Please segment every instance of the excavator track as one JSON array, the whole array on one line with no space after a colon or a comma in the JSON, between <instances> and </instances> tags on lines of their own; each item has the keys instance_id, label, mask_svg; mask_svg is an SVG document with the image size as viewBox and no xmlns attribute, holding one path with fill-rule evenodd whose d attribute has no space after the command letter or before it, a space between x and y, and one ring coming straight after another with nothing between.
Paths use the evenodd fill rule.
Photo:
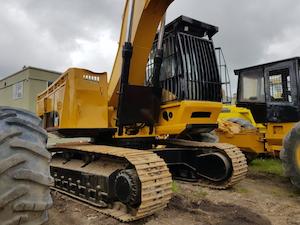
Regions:
<instances>
[{"instance_id":1,"label":"excavator track","mask_svg":"<svg viewBox=\"0 0 300 225\"><path fill-rule=\"evenodd\" d=\"M53 152L62 151L70 151L68 150L99 154L106 156L115 157L119 159L125 159L132 165L133 165L138 175L141 185L141 202L139 206L128 213L128 208L122 202L115 202L108 207L104 208L100 205L94 203L73 194L69 192L56 187L54 189L77 199L98 207L98 211L106 215L110 216L123 222L133 221L150 215L166 207L172 195L172 179L167 166L163 160L154 153L149 151L142 151L138 150L107 146L87 144L63 144L50 147L49 150ZM57 168L59 163L52 162L51 166ZM53 179L61 181L62 177L56 177ZM63 177L65 183L70 181L65 177ZM67 162L61 167L65 167L69 162ZM81 168L73 168L77 170ZM96 175L98 171L94 171Z\"/></svg>"},{"instance_id":2,"label":"excavator track","mask_svg":"<svg viewBox=\"0 0 300 225\"><path fill-rule=\"evenodd\" d=\"M159 157L159 152L163 152L165 149L139 150L101 145L95 145L87 143L70 144L62 144L50 147L49 150L52 152L66 152L75 151L113 157L116 159L126 159L135 169L141 183L141 202L138 207L133 209L120 202L114 202L107 207L76 195L64 188L53 187L53 189L62 193L70 196L75 199L89 204L97 208L97 211L117 219L123 222L127 222L137 220L150 215L161 209L165 208L171 197L172 193L171 187L172 179L167 165L163 159ZM164 144L171 145L176 149L191 149L194 151L213 153L217 152L227 157L231 164L231 174L222 181L213 181L200 176L196 185L217 189L226 189L231 187L244 179L247 173L247 163L244 154L236 147L230 144L198 142L179 139L164 140ZM51 164L52 168L70 169L75 171L86 172L83 166L74 159L64 162L62 159L57 161L54 157ZM55 181L63 182L70 186L77 185L70 182L68 177L54 175ZM87 172L97 175L100 169L93 165L94 170Z\"/></svg>"},{"instance_id":3,"label":"excavator track","mask_svg":"<svg viewBox=\"0 0 300 225\"><path fill-rule=\"evenodd\" d=\"M202 150L207 149L214 152L219 152L228 157L231 162L232 170L231 176L225 180L221 182L214 182L207 179L201 178L197 184L197 185L210 188L217 189L226 189L231 187L238 183L245 178L247 173L248 169L247 161L245 156L239 148L233 145L225 143L211 143L192 141L180 139L169 139L166 143L181 147L198 148Z\"/></svg>"}]
</instances>

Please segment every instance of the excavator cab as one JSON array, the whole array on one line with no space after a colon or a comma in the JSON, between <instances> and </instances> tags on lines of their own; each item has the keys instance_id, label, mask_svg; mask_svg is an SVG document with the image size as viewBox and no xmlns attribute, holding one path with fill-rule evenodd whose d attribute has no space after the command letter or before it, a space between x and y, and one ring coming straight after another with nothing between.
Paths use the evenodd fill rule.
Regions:
<instances>
[{"instance_id":1,"label":"excavator cab","mask_svg":"<svg viewBox=\"0 0 300 225\"><path fill-rule=\"evenodd\" d=\"M185 16L181 16L165 26L165 33L163 41L163 60L159 80L160 85L163 89L162 103L173 101L184 100L194 100L220 102L221 100L221 83L212 38L218 31L218 27L195 20ZM157 35L150 53L146 71L146 84L151 86L154 66L154 59L157 48L158 35Z\"/></svg>"},{"instance_id":2,"label":"excavator cab","mask_svg":"<svg viewBox=\"0 0 300 225\"><path fill-rule=\"evenodd\" d=\"M299 57L287 59L237 70L235 70L235 74L238 75L238 79L237 106L250 109L254 118L257 123L280 123L295 122L299 121L300 117L299 93L297 89L299 86Z\"/></svg>"},{"instance_id":3,"label":"excavator cab","mask_svg":"<svg viewBox=\"0 0 300 225\"><path fill-rule=\"evenodd\" d=\"M149 56L146 71L144 85L138 85L126 84L122 96L119 100L117 124L120 132L125 127L135 128L134 130L138 131L136 123L141 123L150 128L149 134L153 134L156 125L156 134L192 133L199 130L209 132L216 128L216 118L221 108L220 102L222 97L221 90L221 82L212 38L218 31L218 27L201 22L185 16L181 16L164 26L162 42L159 45L160 31L157 34L153 43ZM185 112L189 117L186 116L181 123L181 128L174 129L174 121L178 118L183 118L181 111ZM172 111L175 107L171 105L173 101L178 103L177 110ZM208 108L199 101L211 102ZM158 52L161 52L162 58L158 59ZM158 67L157 60L161 60ZM167 107L161 110L160 106Z\"/></svg>"}]
</instances>

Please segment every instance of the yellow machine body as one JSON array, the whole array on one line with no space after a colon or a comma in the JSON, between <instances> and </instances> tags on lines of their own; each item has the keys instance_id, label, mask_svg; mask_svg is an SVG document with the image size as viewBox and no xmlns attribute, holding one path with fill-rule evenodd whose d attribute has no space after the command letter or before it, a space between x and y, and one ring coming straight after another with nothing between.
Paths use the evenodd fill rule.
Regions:
<instances>
[{"instance_id":1,"label":"yellow machine body","mask_svg":"<svg viewBox=\"0 0 300 225\"><path fill-rule=\"evenodd\" d=\"M221 114L220 114L218 119L225 120L232 118L238 118L243 119L249 121L252 125L256 127L257 125L252 115L250 110L246 108L238 107L234 105L228 105L224 104L222 108Z\"/></svg>"},{"instance_id":2,"label":"yellow machine body","mask_svg":"<svg viewBox=\"0 0 300 225\"><path fill-rule=\"evenodd\" d=\"M263 153L265 153L264 139L264 135L255 130L241 130L240 132L236 133L226 130L221 130L219 127L216 132L219 138L219 141L223 143L229 143L234 145L238 147L243 151L245 152L258 154Z\"/></svg>"},{"instance_id":3,"label":"yellow machine body","mask_svg":"<svg viewBox=\"0 0 300 225\"><path fill-rule=\"evenodd\" d=\"M286 135L293 127L295 123L265 123L267 124L256 123L254 119L250 110L245 108L234 106L236 105L223 105L222 111L219 116L218 121L219 125L219 129L217 130L217 134L219 137L220 142L230 143L237 146L246 152L258 154L265 153L272 154L278 156L279 152L283 149L282 143L283 139ZM227 120L231 118L237 118L242 119L251 123L254 129L246 129L237 124Z\"/></svg>"},{"instance_id":4,"label":"yellow machine body","mask_svg":"<svg viewBox=\"0 0 300 225\"><path fill-rule=\"evenodd\" d=\"M51 129L56 128L60 128L64 129L69 128L108 128L108 107L107 90L108 86L107 81L107 73L94 73L84 69L73 68L69 69L63 74L46 90L37 97L37 114L44 120L44 126ZM55 122L51 124L46 123L51 120Z\"/></svg>"},{"instance_id":5,"label":"yellow machine body","mask_svg":"<svg viewBox=\"0 0 300 225\"><path fill-rule=\"evenodd\" d=\"M185 68L176 74L178 78L176 91L160 84L161 80L163 56L159 57L159 53L167 46L160 45L153 68L151 83L147 83L147 61L152 49L159 23L161 23L158 41L163 42L165 12L172 0L127 0L125 6L118 50L109 83L106 73L95 73L81 68L71 68L63 74L46 90L37 97L37 115L43 119L44 128L67 138L87 137L91 140L87 142L57 144L48 148L52 153L51 172L56 190L101 207L99 211L125 222L136 220L152 214L166 206L171 197L172 178L190 181L201 182L204 186L221 189L229 188L245 178L247 171L247 165L245 155L235 146L219 143L208 143L204 137L218 126L217 120L222 108L221 97L221 87L213 43L211 37L218 31L217 27L182 16L174 21L180 21L175 37L182 35L183 40L190 41L192 37L198 45L181 50L182 57L188 57L194 52L203 54L191 63L193 73L201 64L200 59L204 58L201 72L195 80L194 89L198 89L198 96L191 94L191 79L182 79L187 76L192 72ZM164 102L164 94L169 96L176 93L176 97ZM194 134L198 135L198 139L194 139Z\"/></svg>"},{"instance_id":6,"label":"yellow machine body","mask_svg":"<svg viewBox=\"0 0 300 225\"><path fill-rule=\"evenodd\" d=\"M280 150L281 151L283 148L283 140L284 138L293 127L294 127L295 123L289 122L291 123L267 123L266 125L265 142L265 147L267 152L273 153L278 156Z\"/></svg>"},{"instance_id":7,"label":"yellow machine body","mask_svg":"<svg viewBox=\"0 0 300 225\"><path fill-rule=\"evenodd\" d=\"M156 128L156 132L158 135L173 134L180 134L186 129L189 124L217 124L217 119L222 107L221 103L205 101L177 101L179 102L174 102L162 105L158 124ZM198 112L202 112L208 115L205 117L196 117L192 114ZM164 115L168 115L168 120L164 119Z\"/></svg>"},{"instance_id":8,"label":"yellow machine body","mask_svg":"<svg viewBox=\"0 0 300 225\"><path fill-rule=\"evenodd\" d=\"M250 110L245 108L237 107L234 105L223 105L222 111L218 118L219 127L216 131L220 142L229 143L233 144L237 146L246 152L259 154L265 152L264 141L264 136L265 126L256 123L252 115ZM238 124L229 121L227 120L231 118L238 118L247 121L253 125L254 129L244 129Z\"/></svg>"},{"instance_id":9,"label":"yellow machine body","mask_svg":"<svg viewBox=\"0 0 300 225\"><path fill-rule=\"evenodd\" d=\"M43 124L48 130L63 129L79 129L90 128L94 129L101 128L115 128L115 118L116 112L108 104L108 92L107 73L94 73L85 69L71 68L63 74L45 91L38 96L37 103L37 113L45 122L53 120L55 124ZM176 101L162 105L158 123L152 136L158 135L179 134L185 130L189 124L217 124L217 119L222 107L222 103L203 101ZM149 135L148 128L143 128L138 134L130 137L145 136ZM203 112L208 115L205 117L196 117L192 114L196 112ZM167 114L168 120L164 119Z\"/></svg>"}]
</instances>

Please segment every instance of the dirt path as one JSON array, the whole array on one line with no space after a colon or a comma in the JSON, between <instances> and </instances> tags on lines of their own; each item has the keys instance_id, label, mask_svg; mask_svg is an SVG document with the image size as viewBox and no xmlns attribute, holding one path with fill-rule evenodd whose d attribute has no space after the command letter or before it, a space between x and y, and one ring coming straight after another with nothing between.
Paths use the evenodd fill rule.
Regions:
<instances>
[{"instance_id":1,"label":"dirt path","mask_svg":"<svg viewBox=\"0 0 300 225\"><path fill-rule=\"evenodd\" d=\"M176 183L177 189L168 207L165 209L148 218L132 223L134 225L159 225L163 224L168 225L190 224L207 225L300 225L300 192L292 187L287 179L271 175L250 172L247 178L238 185L232 189L224 191L211 190L206 188L202 188L196 185L179 182ZM82 225L106 225L123 224L116 220L103 215L88 207L80 204L71 200L67 197L53 193L54 201L54 206L49 213L50 219L47 225L59 225L63 224Z\"/></svg>"}]
</instances>

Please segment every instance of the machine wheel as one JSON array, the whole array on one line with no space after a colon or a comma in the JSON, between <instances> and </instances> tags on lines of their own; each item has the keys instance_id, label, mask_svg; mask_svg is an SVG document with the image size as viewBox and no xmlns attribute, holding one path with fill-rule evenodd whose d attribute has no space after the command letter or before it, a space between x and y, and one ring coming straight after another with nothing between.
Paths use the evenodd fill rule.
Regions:
<instances>
[{"instance_id":1,"label":"machine wheel","mask_svg":"<svg viewBox=\"0 0 300 225\"><path fill-rule=\"evenodd\" d=\"M228 121L238 124L242 127L246 129L251 129L255 128L249 121L239 118L229 118Z\"/></svg>"},{"instance_id":2,"label":"machine wheel","mask_svg":"<svg viewBox=\"0 0 300 225\"><path fill-rule=\"evenodd\" d=\"M48 220L47 209L51 207L52 203L49 186L53 181L50 175L50 162L51 154L46 150L47 134L40 126L41 120L30 112L23 110L6 107L0 107L0 220L2 225L12 225L17 224L38 225L43 223Z\"/></svg>"},{"instance_id":3,"label":"machine wheel","mask_svg":"<svg viewBox=\"0 0 300 225\"><path fill-rule=\"evenodd\" d=\"M300 123L297 123L293 128L287 135L284 140L284 149L280 152L280 156L286 174L290 179L293 184L297 187L300 188Z\"/></svg>"},{"instance_id":4,"label":"machine wheel","mask_svg":"<svg viewBox=\"0 0 300 225\"><path fill-rule=\"evenodd\" d=\"M137 174L135 170L131 169L126 169L128 170L124 170L120 171L116 177L115 181L115 185L114 187L117 198L122 202L129 205L134 206L140 204L140 191L141 187L140 186L140 182Z\"/></svg>"}]
</instances>

